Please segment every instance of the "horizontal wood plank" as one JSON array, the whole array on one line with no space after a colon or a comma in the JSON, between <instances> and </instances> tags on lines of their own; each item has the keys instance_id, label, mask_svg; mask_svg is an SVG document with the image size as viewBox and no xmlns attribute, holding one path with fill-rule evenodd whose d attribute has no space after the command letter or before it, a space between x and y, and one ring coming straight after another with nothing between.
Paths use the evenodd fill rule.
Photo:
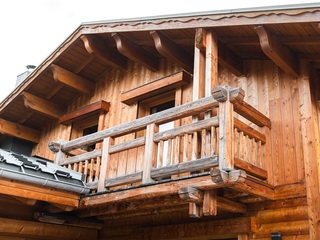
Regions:
<instances>
[{"instance_id":1,"label":"horizontal wood plank","mask_svg":"<svg viewBox=\"0 0 320 240\"><path fill-rule=\"evenodd\" d=\"M145 99L152 96L171 90L186 84L189 84L191 79L191 75L183 71L176 73L156 80L128 91L121 93L121 102L125 103L126 104L132 104L140 100Z\"/></svg>"},{"instance_id":2,"label":"horizontal wood plank","mask_svg":"<svg viewBox=\"0 0 320 240\"><path fill-rule=\"evenodd\" d=\"M74 111L68 113L64 115L59 118L59 123L63 124L67 124L71 122L78 121L96 114L103 113L105 113L109 111L109 107L110 105L108 102L101 100L100 101L93 103L78 109Z\"/></svg>"},{"instance_id":3,"label":"horizontal wood plank","mask_svg":"<svg viewBox=\"0 0 320 240\"><path fill-rule=\"evenodd\" d=\"M245 161L238 158L235 158L234 161L235 167L239 169L243 170L247 173L262 180L266 180L268 177L268 173L267 171L255 166L254 165L250 163Z\"/></svg>"}]
</instances>

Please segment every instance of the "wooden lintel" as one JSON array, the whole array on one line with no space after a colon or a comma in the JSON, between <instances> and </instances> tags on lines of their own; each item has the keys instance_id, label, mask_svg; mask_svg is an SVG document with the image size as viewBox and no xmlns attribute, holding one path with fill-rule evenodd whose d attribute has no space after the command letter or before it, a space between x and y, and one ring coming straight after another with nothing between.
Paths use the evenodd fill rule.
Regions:
<instances>
[{"instance_id":1,"label":"wooden lintel","mask_svg":"<svg viewBox=\"0 0 320 240\"><path fill-rule=\"evenodd\" d=\"M117 50L107 46L102 40L95 36L91 35L82 35L81 38L88 53L93 54L98 60L104 64L117 68L121 70L127 70L127 58L119 53Z\"/></svg>"},{"instance_id":2,"label":"wooden lintel","mask_svg":"<svg viewBox=\"0 0 320 240\"><path fill-rule=\"evenodd\" d=\"M24 240L26 236L31 238L52 239L60 239L64 240L69 239L79 240L96 239L97 237L97 229L91 229L79 227L66 226L62 225L34 222L36 221L26 221L14 219L4 218L0 218L1 225L0 230L0 235L10 235L19 236L23 237Z\"/></svg>"},{"instance_id":3,"label":"wooden lintel","mask_svg":"<svg viewBox=\"0 0 320 240\"><path fill-rule=\"evenodd\" d=\"M98 113L105 113L109 111L109 109L110 103L103 100L100 100L100 101L87 105L81 108L74 111L68 113L64 115L59 118L59 123L63 124L67 124L71 122L81 120L88 117Z\"/></svg>"},{"instance_id":4,"label":"wooden lintel","mask_svg":"<svg viewBox=\"0 0 320 240\"><path fill-rule=\"evenodd\" d=\"M235 75L239 77L244 75L243 68L243 60L236 54L232 51L226 47L224 46L219 42L218 53L218 57L219 65L220 65L226 68Z\"/></svg>"},{"instance_id":5,"label":"wooden lintel","mask_svg":"<svg viewBox=\"0 0 320 240\"><path fill-rule=\"evenodd\" d=\"M179 189L178 194L179 192L179 197L183 200L188 201L186 202L198 203L202 203L203 201L203 191L200 190L193 187L187 186L188 187L183 187Z\"/></svg>"},{"instance_id":6,"label":"wooden lintel","mask_svg":"<svg viewBox=\"0 0 320 240\"><path fill-rule=\"evenodd\" d=\"M264 53L273 61L285 72L294 76L294 77L298 77L299 75L299 64L297 59L294 55L286 46L282 44L279 38L271 33L269 31L265 26L260 25L260 26L255 27L255 29L259 37L261 47Z\"/></svg>"},{"instance_id":7,"label":"wooden lintel","mask_svg":"<svg viewBox=\"0 0 320 240\"><path fill-rule=\"evenodd\" d=\"M14 136L15 137L29 141L34 143L38 143L40 138L41 132L38 130L34 129L9 121L2 119L0 119L0 133L6 135Z\"/></svg>"},{"instance_id":8,"label":"wooden lintel","mask_svg":"<svg viewBox=\"0 0 320 240\"><path fill-rule=\"evenodd\" d=\"M95 88L95 84L84 78L74 73L59 66L55 64L51 64L51 68L53 75L53 79L81 93L91 96L94 94Z\"/></svg>"},{"instance_id":9,"label":"wooden lintel","mask_svg":"<svg viewBox=\"0 0 320 240\"><path fill-rule=\"evenodd\" d=\"M151 31L150 33L154 40L155 46L159 53L170 60L183 68L190 73L194 72L193 71L193 59L192 55L182 48L161 32L157 31Z\"/></svg>"},{"instance_id":10,"label":"wooden lintel","mask_svg":"<svg viewBox=\"0 0 320 240\"><path fill-rule=\"evenodd\" d=\"M65 110L62 106L52 103L51 102L47 100L26 92L22 92L21 94L24 100L24 105L28 108L41 114L43 114L51 118L57 119L58 118L62 115L64 114Z\"/></svg>"},{"instance_id":11,"label":"wooden lintel","mask_svg":"<svg viewBox=\"0 0 320 240\"><path fill-rule=\"evenodd\" d=\"M138 100L145 99L152 96L171 90L172 90L178 87L189 84L191 80L191 75L186 72L182 71L180 71L180 72L169 75L153 81L138 87L125 92L121 93L121 102L122 102L129 105L134 103L138 101Z\"/></svg>"},{"instance_id":12,"label":"wooden lintel","mask_svg":"<svg viewBox=\"0 0 320 240\"><path fill-rule=\"evenodd\" d=\"M159 66L158 67L159 63L158 58L153 55L127 38L122 35L118 33L113 33L112 36L114 39L116 43L118 51L130 59L137 62L141 64L145 67L152 71L157 71Z\"/></svg>"}]
</instances>

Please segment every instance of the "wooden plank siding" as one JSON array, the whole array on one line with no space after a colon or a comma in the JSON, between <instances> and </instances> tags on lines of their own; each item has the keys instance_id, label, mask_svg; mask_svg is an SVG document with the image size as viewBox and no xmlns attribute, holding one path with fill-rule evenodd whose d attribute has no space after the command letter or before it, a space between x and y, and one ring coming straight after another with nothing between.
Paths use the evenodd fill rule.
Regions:
<instances>
[{"instance_id":1,"label":"wooden plank siding","mask_svg":"<svg viewBox=\"0 0 320 240\"><path fill-rule=\"evenodd\" d=\"M251 152L248 162L256 165L269 172L268 181L271 184L279 185L292 183L302 181L304 177L301 138L299 134L300 130L298 123L299 119L299 114L295 109L299 104L298 89L291 83L295 81L280 70L271 61L246 61L245 66L246 76L237 77L225 69L222 68L219 72L219 84L224 85L229 84L234 87L242 87L246 92L244 100L249 103L254 105L258 110L270 117L272 124L270 135L271 141L267 142L271 152L272 158L272 163L267 159L257 161L253 158L254 152ZM106 73L97 83L95 93L93 97L82 96L74 104L69 107L68 112L100 100L110 102L109 112L105 114L101 129L105 129L110 127L136 119L138 104L135 103L128 105L119 102L121 92L126 91L177 71L180 70L171 65L169 61L162 60L160 63L160 70L156 73L146 69L139 65L129 62L129 68L128 73L121 73L117 70L112 70ZM121 153L113 154L110 160L111 167L109 170L109 177L113 177L119 174L133 173L140 169L141 171L144 147L137 147L139 148L127 150L131 153ZM53 156L47 147L47 142L59 139L63 139L68 140L70 132L70 127L52 123L42 133L40 142L34 149L33 153L39 156L45 157L53 159ZM190 84L182 87L182 92L181 103L185 103L192 100L192 81ZM115 144L135 138L134 134L128 135L115 139ZM184 125L190 122L191 118L185 118L181 120L181 124ZM181 147L191 141L186 139L180 139ZM248 142L254 148L259 148L259 143ZM249 125L255 129L260 130L257 126L251 124ZM239 117L243 122L248 123L246 119ZM190 153L182 151L182 154L188 155ZM121 162L117 160L121 158Z\"/></svg>"}]
</instances>

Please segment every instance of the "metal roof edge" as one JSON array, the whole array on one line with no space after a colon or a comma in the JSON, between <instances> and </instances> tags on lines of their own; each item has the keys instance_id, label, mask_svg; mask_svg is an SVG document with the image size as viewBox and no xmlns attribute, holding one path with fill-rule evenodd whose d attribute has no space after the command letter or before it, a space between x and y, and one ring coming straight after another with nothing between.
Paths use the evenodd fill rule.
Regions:
<instances>
[{"instance_id":1,"label":"metal roof edge","mask_svg":"<svg viewBox=\"0 0 320 240\"><path fill-rule=\"evenodd\" d=\"M172 18L191 17L195 16L216 15L224 14L239 13L244 13L255 12L268 11L285 10L289 10L304 9L320 7L320 2L315 2L313 3L290 4L284 5L277 5L257 7L247 8L243 8L227 9L207 11L195 12L188 12L175 14L155 15L156 16L137 17L129 18L104 20L98 21L94 21L82 22L80 26L83 26L101 24L115 23L128 22L140 21L151 20L158 20L168 18Z\"/></svg>"}]
</instances>

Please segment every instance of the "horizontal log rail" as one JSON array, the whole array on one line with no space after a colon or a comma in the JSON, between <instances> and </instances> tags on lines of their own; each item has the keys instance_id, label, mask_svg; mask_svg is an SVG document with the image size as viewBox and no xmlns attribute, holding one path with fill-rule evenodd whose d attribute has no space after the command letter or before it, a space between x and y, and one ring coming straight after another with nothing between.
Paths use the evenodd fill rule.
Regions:
<instances>
[{"instance_id":1,"label":"horizontal log rail","mask_svg":"<svg viewBox=\"0 0 320 240\"><path fill-rule=\"evenodd\" d=\"M233 89L219 86L212 90L212 96L204 98L126 123L119 125L74 140L49 143L51 149L56 153L56 163L86 174L86 182L89 187L98 191L148 183L165 179L176 179L199 172L205 172L214 169L219 169L227 172L236 169L244 170L248 174L260 180L267 180L268 172L264 169L263 156L265 150L264 146L267 141L266 137L261 128L265 127L270 128L271 124L269 119L254 108L243 101L244 93L240 88ZM170 130L158 132L158 126L164 123L201 114L206 113L204 119L185 124ZM68 153L85 146L103 141L102 148L69 157ZM145 136L118 143L115 139L147 129ZM136 165L129 170L127 166L133 162L126 162L134 153ZM218 115L211 117L207 114L217 107ZM245 119L240 120L239 115ZM120 162L125 163L119 166Z\"/></svg>"}]
</instances>

